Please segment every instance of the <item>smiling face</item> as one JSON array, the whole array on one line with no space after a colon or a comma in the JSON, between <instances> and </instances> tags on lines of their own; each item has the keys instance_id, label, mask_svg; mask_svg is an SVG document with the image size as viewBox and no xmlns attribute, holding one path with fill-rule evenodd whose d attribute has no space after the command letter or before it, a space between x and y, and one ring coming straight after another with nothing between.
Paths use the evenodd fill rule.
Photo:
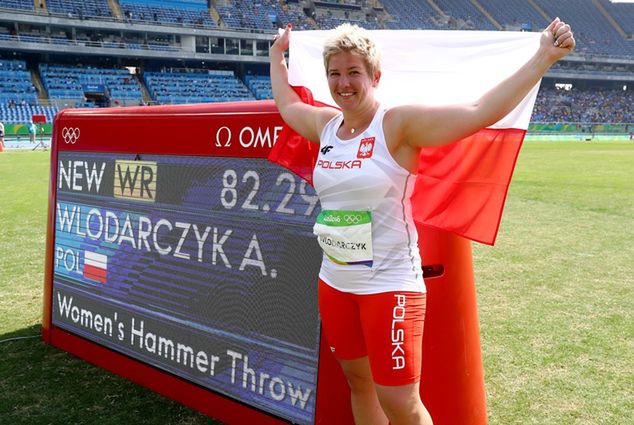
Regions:
<instances>
[{"instance_id":1,"label":"smiling face","mask_svg":"<svg viewBox=\"0 0 634 425\"><path fill-rule=\"evenodd\" d=\"M343 110L353 110L373 106L376 101L374 98L374 90L378 84L380 77L380 71L375 71L373 76L368 66L361 55L352 51L343 51L330 56L327 66L327 76L330 92L337 105Z\"/></svg>"}]
</instances>

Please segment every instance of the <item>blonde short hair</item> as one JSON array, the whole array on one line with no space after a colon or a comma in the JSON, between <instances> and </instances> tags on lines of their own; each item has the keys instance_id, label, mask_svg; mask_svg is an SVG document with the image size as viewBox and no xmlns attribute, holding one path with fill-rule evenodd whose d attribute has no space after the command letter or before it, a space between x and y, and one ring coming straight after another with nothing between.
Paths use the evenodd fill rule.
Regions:
<instances>
[{"instance_id":1,"label":"blonde short hair","mask_svg":"<svg viewBox=\"0 0 634 425\"><path fill-rule=\"evenodd\" d=\"M333 30L333 34L324 42L323 55L324 65L327 71L330 58L334 55L343 52L353 52L359 54L362 58L366 65L368 71L372 77L375 72L380 70L380 54L376 45L370 36L369 31L356 25L352 25L348 23L344 23Z\"/></svg>"}]
</instances>

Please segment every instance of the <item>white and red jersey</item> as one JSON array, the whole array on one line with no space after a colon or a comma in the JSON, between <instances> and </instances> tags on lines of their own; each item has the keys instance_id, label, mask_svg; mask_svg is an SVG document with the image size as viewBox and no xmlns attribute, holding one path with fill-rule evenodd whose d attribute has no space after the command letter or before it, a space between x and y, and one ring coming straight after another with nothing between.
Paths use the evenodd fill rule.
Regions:
<instances>
[{"instance_id":1,"label":"white and red jersey","mask_svg":"<svg viewBox=\"0 0 634 425\"><path fill-rule=\"evenodd\" d=\"M371 294L392 291L406 291L425 292L418 242L418 234L413 220L410 200L416 177L397 163L388 150L383 129L383 120L386 110L380 107L368 128L352 139L343 140L335 135L343 120L343 115L339 114L326 124L320 138L320 149L313 175L313 182L321 203L322 210L353 210L370 211L372 216L373 263L371 267L364 265L337 264L324 255L319 276L324 282L341 291L359 294Z\"/></svg>"}]
</instances>

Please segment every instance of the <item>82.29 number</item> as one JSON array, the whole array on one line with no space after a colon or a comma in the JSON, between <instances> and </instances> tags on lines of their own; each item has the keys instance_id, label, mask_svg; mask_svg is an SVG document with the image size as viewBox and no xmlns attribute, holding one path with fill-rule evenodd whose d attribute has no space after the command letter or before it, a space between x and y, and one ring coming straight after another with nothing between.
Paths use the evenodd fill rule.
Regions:
<instances>
[{"instance_id":1,"label":"82.29 number","mask_svg":"<svg viewBox=\"0 0 634 425\"><path fill-rule=\"evenodd\" d=\"M238 186L239 182L250 185L247 196L241 203L240 208L242 209L268 212L271 208L270 203L257 203L257 196L260 189L261 183L260 175L254 170L249 170L244 173L240 179L237 172L233 169L225 169L222 179L223 187L220 194L220 199L222 204L225 209L233 209L238 203ZM294 208L289 205L293 197L296 193L297 183L296 178L292 173L284 172L277 176L275 187L285 186L284 196L275 207L274 211L278 213L289 214L297 214ZM307 193L307 183L300 179L299 190L298 194L306 204L303 214L307 216L311 215L316 207L318 202L318 195Z\"/></svg>"}]
</instances>

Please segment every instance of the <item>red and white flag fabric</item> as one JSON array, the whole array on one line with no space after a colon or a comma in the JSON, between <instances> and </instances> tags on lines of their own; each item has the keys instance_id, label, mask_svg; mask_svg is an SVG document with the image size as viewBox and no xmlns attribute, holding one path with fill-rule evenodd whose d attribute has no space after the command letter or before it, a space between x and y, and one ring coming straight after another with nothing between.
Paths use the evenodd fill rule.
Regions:
<instances>
[{"instance_id":1,"label":"red and white flag fabric","mask_svg":"<svg viewBox=\"0 0 634 425\"><path fill-rule=\"evenodd\" d=\"M83 276L86 278L97 281L101 283L106 283L107 271L107 256L105 255L90 251L84 251L84 265Z\"/></svg>"},{"instance_id":2,"label":"red and white flag fabric","mask_svg":"<svg viewBox=\"0 0 634 425\"><path fill-rule=\"evenodd\" d=\"M442 105L475 101L488 90L520 68L538 50L540 33L475 31L381 31L369 31L380 49L382 75L376 96L384 107L415 103L431 105ZM424 225L452 232L472 240L492 245L496 238L511 177L522 142L527 129L539 86L538 83L516 108L499 122L468 137L440 148L426 148L421 151L416 185L412 199L414 219ZM289 54L289 81L305 103L335 105L328 88L322 56L323 41L329 36L329 31L292 31ZM269 158L311 181L318 148L285 126Z\"/></svg>"}]
</instances>

